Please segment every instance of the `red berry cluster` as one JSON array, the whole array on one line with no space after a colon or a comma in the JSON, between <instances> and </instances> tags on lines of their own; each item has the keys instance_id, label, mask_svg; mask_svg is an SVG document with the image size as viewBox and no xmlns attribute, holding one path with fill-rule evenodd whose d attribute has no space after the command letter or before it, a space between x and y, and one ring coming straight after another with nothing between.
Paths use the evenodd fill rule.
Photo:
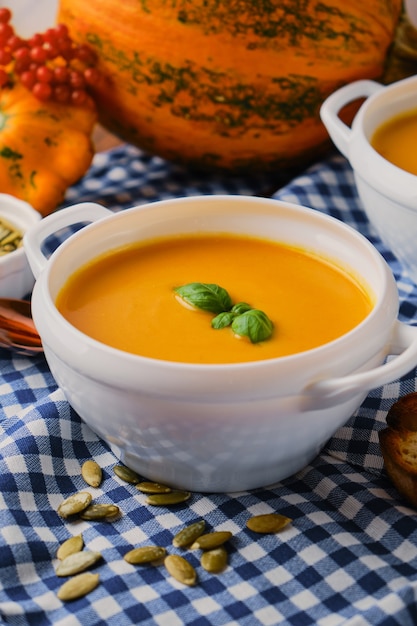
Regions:
<instances>
[{"instance_id":1,"label":"red berry cluster","mask_svg":"<svg viewBox=\"0 0 417 626\"><path fill-rule=\"evenodd\" d=\"M16 76L25 87L31 91L35 97L42 101L51 100L66 104L82 105L88 100L88 88L97 84L100 77L99 72L95 66L97 59L95 53L86 45L78 45L73 42L69 35L67 27L63 24L47 29L43 34L38 33L26 40L16 35L13 27L10 22L13 13L7 8L0 8L0 89L10 83L10 70Z\"/></svg>"}]
</instances>

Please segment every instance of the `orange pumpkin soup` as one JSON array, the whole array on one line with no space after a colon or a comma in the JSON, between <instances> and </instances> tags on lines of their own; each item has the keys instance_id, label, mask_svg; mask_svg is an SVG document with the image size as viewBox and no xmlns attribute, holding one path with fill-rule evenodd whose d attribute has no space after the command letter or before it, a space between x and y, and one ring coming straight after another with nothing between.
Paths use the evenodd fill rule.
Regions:
<instances>
[{"instance_id":1,"label":"orange pumpkin soup","mask_svg":"<svg viewBox=\"0 0 417 626\"><path fill-rule=\"evenodd\" d=\"M396 116L385 122L376 130L371 139L371 144L378 153L393 164L402 169L417 176L417 109Z\"/></svg>"},{"instance_id":2,"label":"orange pumpkin soup","mask_svg":"<svg viewBox=\"0 0 417 626\"><path fill-rule=\"evenodd\" d=\"M153 358L192 363L224 363L262 360L304 351L331 341L352 329L366 317L372 308L372 299L366 289L349 273L330 262L306 251L279 244L268 240L223 234L211 234L162 238L114 250L94 260L74 273L59 292L56 301L57 308L70 323L86 334L101 342L125 351ZM273 324L272 337L254 344L245 337L238 338L230 327L213 329L210 322L216 314L180 305L174 288L193 282L216 284L226 289L234 303L245 302L266 313Z\"/></svg>"}]
</instances>

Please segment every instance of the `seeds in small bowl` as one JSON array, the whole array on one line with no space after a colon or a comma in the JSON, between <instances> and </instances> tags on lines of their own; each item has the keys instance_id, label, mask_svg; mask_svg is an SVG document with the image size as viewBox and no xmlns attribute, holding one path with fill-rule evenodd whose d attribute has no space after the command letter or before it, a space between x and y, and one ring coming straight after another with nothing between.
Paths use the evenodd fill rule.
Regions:
<instances>
[{"instance_id":1,"label":"seeds in small bowl","mask_svg":"<svg viewBox=\"0 0 417 626\"><path fill-rule=\"evenodd\" d=\"M6 254L14 251L19 248L22 244L22 240L23 236L20 230L16 228L12 223L0 217L0 257Z\"/></svg>"}]
</instances>

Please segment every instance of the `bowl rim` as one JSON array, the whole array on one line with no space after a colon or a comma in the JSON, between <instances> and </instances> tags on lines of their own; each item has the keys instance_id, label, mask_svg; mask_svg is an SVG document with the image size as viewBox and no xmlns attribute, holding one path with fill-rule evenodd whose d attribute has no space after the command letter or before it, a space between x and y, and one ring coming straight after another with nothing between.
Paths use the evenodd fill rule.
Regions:
<instances>
[{"instance_id":1,"label":"bowl rim","mask_svg":"<svg viewBox=\"0 0 417 626\"><path fill-rule=\"evenodd\" d=\"M111 358L134 364L140 363L172 369L188 371L197 369L200 371L229 370L243 371L248 369L259 368L278 363L284 364L319 358L324 354L339 351L350 342L352 335L363 332L368 325L387 308L384 298L377 299L368 315L354 328L333 340L309 350L263 360L232 363L196 363L158 359L127 352L102 343L79 330L67 321L57 309L50 291L49 278L56 259L66 254L67 249L79 239L86 236L101 223L110 220L114 222L125 219L130 212L135 211L151 210L157 205L164 205L203 199L205 203L236 199L252 203L256 200L282 206L290 210L295 210L299 213L307 212L310 217L318 222L331 224L346 234L351 239L356 240L371 256L377 265L384 282L383 293L395 298L395 302L389 316L394 321L398 312L399 304L397 287L390 268L380 253L366 237L342 221L327 214L302 205L270 198L257 198L253 196L227 195L191 196L183 198L174 198L132 207L123 211L114 213L86 226L69 237L54 251L35 284L33 294L34 314L37 315L38 299L41 288L43 293L40 299L43 306L47 306L52 317L50 325L62 325L69 334L69 344L77 341L83 343L91 349L107 354ZM373 285L367 285L371 290Z\"/></svg>"},{"instance_id":2,"label":"bowl rim","mask_svg":"<svg viewBox=\"0 0 417 626\"><path fill-rule=\"evenodd\" d=\"M382 156L371 144L371 135L382 123L387 122L401 112L416 111L415 92L412 88L417 86L417 74L385 86L368 97L362 105L353 120L349 146L349 161L357 177L373 188L377 194L383 195L395 202L399 202L411 210L417 209L417 176L401 168ZM388 113L378 121L372 121L373 109L379 107ZM398 113L391 113L387 110L394 104L399 106ZM380 104L381 100L387 100L386 104Z\"/></svg>"}]
</instances>

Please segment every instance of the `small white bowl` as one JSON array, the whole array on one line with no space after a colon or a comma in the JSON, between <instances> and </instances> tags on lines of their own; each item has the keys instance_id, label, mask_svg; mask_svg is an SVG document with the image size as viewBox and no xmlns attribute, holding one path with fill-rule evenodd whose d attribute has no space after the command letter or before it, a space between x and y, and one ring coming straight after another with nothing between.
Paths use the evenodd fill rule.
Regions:
<instances>
[{"instance_id":1,"label":"small white bowl","mask_svg":"<svg viewBox=\"0 0 417 626\"><path fill-rule=\"evenodd\" d=\"M238 196L200 196L157 202L113 214L100 206L86 203L62 210L45 218L25 236L24 243L31 266L37 278L32 297L32 312L51 371L69 402L90 427L110 444L125 463L149 479L197 491L239 491L267 485L287 477L307 464L360 404L369 390L400 377L417 364L417 328L398 322L398 294L392 273L380 254L363 236L341 222L311 209L269 199ZM171 362L138 356L109 347L80 332L64 319L55 306L56 294L75 270L100 254L120 246L160 236L218 231L263 237L316 251L359 276L374 294L374 306L367 318L350 332L318 348L285 357L245 363L211 365ZM48 260L42 253L42 240L61 228L85 221L93 222L67 239ZM400 354L385 363L386 354Z\"/></svg>"},{"instance_id":2,"label":"small white bowl","mask_svg":"<svg viewBox=\"0 0 417 626\"><path fill-rule=\"evenodd\" d=\"M0 256L0 297L22 298L28 294L32 289L35 281L34 276L27 261L26 253L23 246L14 251ZM26 231L37 223L41 219L41 215L29 204L8 194L0 193L0 221L2 217L7 222L16 227L23 235Z\"/></svg>"},{"instance_id":3,"label":"small white bowl","mask_svg":"<svg viewBox=\"0 0 417 626\"><path fill-rule=\"evenodd\" d=\"M372 146L370 142L374 132L381 124L395 116L416 108L417 98L417 75L386 86L367 80L357 81L347 85L336 91L325 100L321 108L321 117L335 145L349 161L353 169L357 189L366 214L382 240L403 264L413 281L417 284L417 256L416 252L417 230L417 176L399 168L381 156ZM342 122L338 114L345 105L365 97L367 98L355 117L351 128Z\"/></svg>"}]
</instances>

